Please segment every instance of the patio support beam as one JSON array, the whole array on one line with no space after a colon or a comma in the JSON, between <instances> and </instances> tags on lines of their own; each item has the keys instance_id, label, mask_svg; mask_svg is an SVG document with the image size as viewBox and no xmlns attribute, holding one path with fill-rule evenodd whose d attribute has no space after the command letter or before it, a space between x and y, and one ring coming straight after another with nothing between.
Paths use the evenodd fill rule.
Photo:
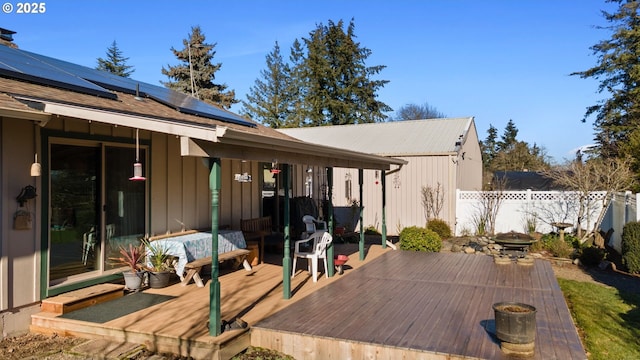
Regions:
<instances>
[{"instance_id":1,"label":"patio support beam","mask_svg":"<svg viewBox=\"0 0 640 360\"><path fill-rule=\"evenodd\" d=\"M221 295L219 276L218 246L219 210L219 193L221 185L221 162L220 158L210 158L210 169L209 182L212 200L211 210L212 218L212 246L211 255L212 259L211 270L209 324L209 334L212 336L217 336L221 334L221 307L220 309Z\"/></svg>"},{"instance_id":2,"label":"patio support beam","mask_svg":"<svg viewBox=\"0 0 640 360\"><path fill-rule=\"evenodd\" d=\"M284 204L284 246L283 269L283 299L291 299L291 279L292 275L290 249L290 201L289 197L290 179L290 164L283 164L283 179L284 197L285 195Z\"/></svg>"},{"instance_id":3,"label":"patio support beam","mask_svg":"<svg viewBox=\"0 0 640 360\"><path fill-rule=\"evenodd\" d=\"M358 170L359 178L359 220L360 228L359 251L359 259L364 261L365 256L364 249L364 245L365 239L363 221L363 185L364 171L362 168Z\"/></svg>"},{"instance_id":4,"label":"patio support beam","mask_svg":"<svg viewBox=\"0 0 640 360\"><path fill-rule=\"evenodd\" d=\"M383 170L381 175L382 193L382 211L381 215L382 225L382 235L381 244L383 249L386 248L387 243L386 239L387 235L386 216L386 171Z\"/></svg>"},{"instance_id":5,"label":"patio support beam","mask_svg":"<svg viewBox=\"0 0 640 360\"><path fill-rule=\"evenodd\" d=\"M329 215L328 230L330 234L334 235L334 224L333 205L332 201L333 193L333 167L328 167L326 170L327 174L328 188L328 209ZM328 269L325 270L330 278L334 275L334 247L333 242L327 249L327 257Z\"/></svg>"}]
</instances>

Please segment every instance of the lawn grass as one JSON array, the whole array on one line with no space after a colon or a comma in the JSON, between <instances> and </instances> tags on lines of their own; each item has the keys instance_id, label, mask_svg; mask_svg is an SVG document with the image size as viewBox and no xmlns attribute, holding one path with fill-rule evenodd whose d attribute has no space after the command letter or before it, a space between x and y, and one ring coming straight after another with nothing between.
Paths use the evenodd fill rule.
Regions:
<instances>
[{"instance_id":1,"label":"lawn grass","mask_svg":"<svg viewBox=\"0 0 640 360\"><path fill-rule=\"evenodd\" d=\"M584 343L585 348L591 360L640 359L640 296L622 292L612 288L590 283L563 279L559 278L558 282L563 292Z\"/></svg>"}]
</instances>

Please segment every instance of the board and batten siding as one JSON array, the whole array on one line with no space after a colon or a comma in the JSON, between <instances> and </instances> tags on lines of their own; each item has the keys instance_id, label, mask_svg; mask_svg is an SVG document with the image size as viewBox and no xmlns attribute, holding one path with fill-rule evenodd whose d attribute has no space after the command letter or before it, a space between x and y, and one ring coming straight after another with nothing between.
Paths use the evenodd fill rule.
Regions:
<instances>
[{"instance_id":1,"label":"board and batten siding","mask_svg":"<svg viewBox=\"0 0 640 360\"><path fill-rule=\"evenodd\" d=\"M422 186L430 186L435 189L437 183L441 184L446 198L440 217L453 226L455 219L455 209L454 205L456 173L450 155L438 156L396 157L408 161L398 172L388 171L386 178L386 214L387 234L396 236L404 227L413 226L425 227L426 215L422 202ZM364 212L363 217L364 227L374 226L380 232L382 224L382 172L370 170L365 170L363 184L363 200ZM352 187L351 193L352 199L359 200L358 177L358 169L335 168L334 173L334 183L333 202L335 206L348 206L352 203L346 196L346 180L350 174Z\"/></svg>"},{"instance_id":2,"label":"board and batten siding","mask_svg":"<svg viewBox=\"0 0 640 360\"><path fill-rule=\"evenodd\" d=\"M45 163L40 155L40 126L29 120L1 117L0 122L0 187L2 196L0 240L0 330L4 335L21 332L28 326L31 314L38 311L40 298L41 230L49 227L49 219L42 219L42 206L47 204L42 198L42 177L31 177L29 171L37 149L44 170ZM147 228L150 235L180 231L183 227L187 229L206 229L211 227L211 193L209 187L209 174L208 159L180 156L179 138L172 135L140 131L140 142L147 150L147 159L141 159L146 165L144 174L147 178L148 193L147 206L148 221ZM241 218L257 217L261 215L261 171L258 163L239 159L221 159L220 223L239 230ZM64 117L53 117L46 125L46 130L65 142L82 144L85 140L134 146L136 129ZM13 216L19 207L15 199L25 185L34 185L39 196L27 204L33 216L33 227L29 230L13 230ZM253 181L249 183L241 183L234 180L234 173L251 173ZM301 187L294 181L294 193Z\"/></svg>"},{"instance_id":3,"label":"board and batten siding","mask_svg":"<svg viewBox=\"0 0 640 360\"><path fill-rule=\"evenodd\" d=\"M0 328L3 337L19 333L23 324L30 322L30 315L39 310L39 286L38 277L40 265L40 242L37 236L40 232L40 214L37 210L40 203L40 196L28 201L25 208L32 213L32 228L28 230L15 230L13 226L14 215L19 208L16 198L23 187L30 185L35 186L39 195L41 194L38 179L30 176L30 167L34 160L36 145L35 135L36 127L32 121L3 117L0 120L0 185L2 200L0 211Z\"/></svg>"}]
</instances>

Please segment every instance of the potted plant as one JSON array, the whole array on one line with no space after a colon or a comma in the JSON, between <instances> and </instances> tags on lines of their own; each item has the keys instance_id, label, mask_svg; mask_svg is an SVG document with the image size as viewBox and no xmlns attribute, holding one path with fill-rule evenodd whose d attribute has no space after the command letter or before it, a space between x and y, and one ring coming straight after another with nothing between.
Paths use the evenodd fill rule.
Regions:
<instances>
[{"instance_id":1,"label":"potted plant","mask_svg":"<svg viewBox=\"0 0 640 360\"><path fill-rule=\"evenodd\" d=\"M117 264L129 267L129 271L123 272L125 283L125 287L130 290L137 290L141 289L144 272L142 269L142 260L144 253L144 245L142 244L137 245L129 244L128 247L122 246L119 247L119 252L120 256L116 257L111 257L108 259Z\"/></svg>"},{"instance_id":2,"label":"potted plant","mask_svg":"<svg viewBox=\"0 0 640 360\"><path fill-rule=\"evenodd\" d=\"M168 252L168 250L165 244L160 242L151 242L147 239L143 239L143 244L146 249L146 263L142 266L149 274L149 286L152 288L159 288L166 287L169 282L171 273L173 269L172 261L173 257Z\"/></svg>"}]
</instances>

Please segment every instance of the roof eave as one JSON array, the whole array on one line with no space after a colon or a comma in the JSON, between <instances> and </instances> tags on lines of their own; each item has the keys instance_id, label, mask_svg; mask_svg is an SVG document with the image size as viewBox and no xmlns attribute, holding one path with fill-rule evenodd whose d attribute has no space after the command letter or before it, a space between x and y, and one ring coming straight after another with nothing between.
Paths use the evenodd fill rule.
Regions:
<instances>
[{"instance_id":1,"label":"roof eave","mask_svg":"<svg viewBox=\"0 0 640 360\"><path fill-rule=\"evenodd\" d=\"M383 170L389 170L392 165L399 166L407 164L405 160L371 154L364 153L294 140L275 138L228 128L225 134L218 136L218 141L214 144L188 139L182 139L183 155L200 156L211 156L270 162L287 163L291 164L302 163L312 165Z\"/></svg>"}]
</instances>

